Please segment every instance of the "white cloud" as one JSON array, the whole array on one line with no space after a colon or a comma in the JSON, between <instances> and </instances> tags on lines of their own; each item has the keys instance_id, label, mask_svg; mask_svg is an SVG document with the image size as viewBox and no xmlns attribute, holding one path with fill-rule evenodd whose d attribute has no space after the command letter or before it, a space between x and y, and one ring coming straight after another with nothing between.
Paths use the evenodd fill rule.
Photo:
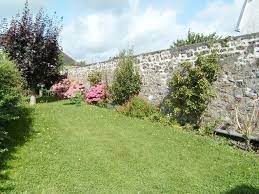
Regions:
<instances>
[{"instance_id":1,"label":"white cloud","mask_svg":"<svg viewBox=\"0 0 259 194\"><path fill-rule=\"evenodd\" d=\"M79 17L68 25L64 27L62 35L62 43L64 47L64 51L75 57L79 59L83 59L84 57L91 58L90 60L99 60L99 55L101 58L106 57L102 55L110 56L110 51L112 55L112 49L117 47L122 38L124 33L119 29L120 23L122 23L122 18L118 18L114 15L109 13L100 13L84 16Z\"/></svg>"},{"instance_id":2,"label":"white cloud","mask_svg":"<svg viewBox=\"0 0 259 194\"><path fill-rule=\"evenodd\" d=\"M190 23L190 28L198 32L204 32L206 33L217 32L224 35L230 34L234 34L234 29L238 19L238 17L240 13L243 2L243 0L236 0L232 3L228 2L225 2L221 0L214 0L214 1L210 3L206 9L200 11L195 19L195 20Z\"/></svg>"},{"instance_id":3,"label":"white cloud","mask_svg":"<svg viewBox=\"0 0 259 194\"><path fill-rule=\"evenodd\" d=\"M143 52L167 47L169 42L180 35L185 30L184 27L176 23L176 12L173 10L160 10L152 7L148 7L142 12L139 11L139 2L136 0L129 0L129 11L120 14L108 13L109 12L90 14L92 15L81 16L77 18L64 27L63 33L62 35L63 39L62 43L66 52L78 59L85 59L89 62L106 59L117 54L119 50L129 47L134 47L136 52Z\"/></svg>"},{"instance_id":4,"label":"white cloud","mask_svg":"<svg viewBox=\"0 0 259 194\"><path fill-rule=\"evenodd\" d=\"M170 9L159 9L148 5L144 10L140 10L139 4L140 0L128 0L129 6L128 10L121 13L109 12L96 12L92 14L77 17L65 26L62 35L62 43L65 52L66 52L77 59L84 59L88 62L92 62L107 59L117 54L121 49L133 46L137 53L168 48L173 41L179 38L183 38L186 34L189 28L190 28L194 31L206 33L215 32L226 35L227 34L233 34L233 30L242 5L242 0L236 0L232 3L219 0L212 1L205 9L200 11L188 24L179 24L177 21L177 16L178 10Z\"/></svg>"}]
</instances>

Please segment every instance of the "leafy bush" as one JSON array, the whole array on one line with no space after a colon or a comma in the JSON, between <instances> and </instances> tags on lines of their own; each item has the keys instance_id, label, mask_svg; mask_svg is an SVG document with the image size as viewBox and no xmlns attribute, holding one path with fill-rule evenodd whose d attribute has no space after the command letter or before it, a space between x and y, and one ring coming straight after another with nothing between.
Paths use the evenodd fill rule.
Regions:
<instances>
[{"instance_id":1,"label":"leafy bush","mask_svg":"<svg viewBox=\"0 0 259 194\"><path fill-rule=\"evenodd\" d=\"M77 92L74 97L70 98L70 104L79 105L84 101L84 97L82 93L81 92Z\"/></svg>"},{"instance_id":2,"label":"leafy bush","mask_svg":"<svg viewBox=\"0 0 259 194\"><path fill-rule=\"evenodd\" d=\"M157 122L165 126L170 126L175 128L179 128L179 124L172 118L168 115L166 115L161 112L160 112L159 108L149 102L143 98L138 96L134 96L127 102L123 105L116 108L117 112L121 113L127 116L134 117L142 119L147 119L153 122Z\"/></svg>"},{"instance_id":3,"label":"leafy bush","mask_svg":"<svg viewBox=\"0 0 259 194\"><path fill-rule=\"evenodd\" d=\"M58 42L61 26L57 20L49 18L41 9L35 17L32 14L28 6L28 1L27 1L24 9L22 14L17 16L13 18L11 22L3 22L1 30L1 34L0 43L6 53L7 52L9 54L11 59L15 61L17 66L25 80L27 81L28 85L32 91L35 91L38 83L44 84L49 88L54 82L58 80L60 67L62 65L60 62L59 57L62 52Z\"/></svg>"},{"instance_id":4,"label":"leafy bush","mask_svg":"<svg viewBox=\"0 0 259 194\"><path fill-rule=\"evenodd\" d=\"M105 83L100 83L95 86L91 87L90 90L85 93L85 100L89 103L94 103L94 104L103 102L107 99L108 95L107 86Z\"/></svg>"},{"instance_id":5,"label":"leafy bush","mask_svg":"<svg viewBox=\"0 0 259 194\"><path fill-rule=\"evenodd\" d=\"M20 75L20 74L16 68L14 63L9 60L6 55L0 52L0 128L7 121L11 120L16 119L19 114L20 107L22 100L22 85L23 81Z\"/></svg>"},{"instance_id":6,"label":"leafy bush","mask_svg":"<svg viewBox=\"0 0 259 194\"><path fill-rule=\"evenodd\" d=\"M199 134L202 135L210 135L214 134L215 130L218 126L219 125L218 121L215 121L207 123L198 129Z\"/></svg>"},{"instance_id":7,"label":"leafy bush","mask_svg":"<svg viewBox=\"0 0 259 194\"><path fill-rule=\"evenodd\" d=\"M8 59L6 55L1 52L0 53L0 153L5 150L3 146L4 145L1 145L3 141L7 136L7 132L4 131L5 126L11 121L19 118L19 117L22 113L23 109L22 102L23 102L22 93L22 85L23 81L18 71L15 66L15 64Z\"/></svg>"},{"instance_id":8,"label":"leafy bush","mask_svg":"<svg viewBox=\"0 0 259 194\"><path fill-rule=\"evenodd\" d=\"M177 127L180 125L171 117L169 116L171 115L166 115L159 111L155 112L157 113L152 114L149 118L150 121L154 122L158 122L165 126L170 126Z\"/></svg>"},{"instance_id":9,"label":"leafy bush","mask_svg":"<svg viewBox=\"0 0 259 194\"><path fill-rule=\"evenodd\" d=\"M134 59L131 51L125 52L127 51L123 51L120 55L118 65L115 71L113 81L110 92L111 92L113 103L121 105L129 100L132 96L136 95L140 92L142 81L141 83L141 78L139 73L134 67Z\"/></svg>"},{"instance_id":10,"label":"leafy bush","mask_svg":"<svg viewBox=\"0 0 259 194\"><path fill-rule=\"evenodd\" d=\"M127 102L123 105L117 108L117 111L127 116L140 118L141 119L147 118L151 118L151 116L157 113L158 113L158 108L150 103L146 100L141 97L137 96L134 96Z\"/></svg>"},{"instance_id":11,"label":"leafy bush","mask_svg":"<svg viewBox=\"0 0 259 194\"><path fill-rule=\"evenodd\" d=\"M194 65L188 62L182 64L182 69L176 72L169 83L169 87L171 92L167 101L167 104L169 108L178 121L182 124L189 123L194 125L199 126L203 114L207 107L210 98L214 96L212 84L217 78L218 73L220 68L218 64L218 57L216 53L206 56L199 56Z\"/></svg>"},{"instance_id":12,"label":"leafy bush","mask_svg":"<svg viewBox=\"0 0 259 194\"><path fill-rule=\"evenodd\" d=\"M59 82L53 85L51 88L52 93L57 96L63 99L68 99L73 98L75 97L77 93L84 93L85 89L84 85L83 84L76 81L72 81L68 79L64 79Z\"/></svg>"},{"instance_id":13,"label":"leafy bush","mask_svg":"<svg viewBox=\"0 0 259 194\"><path fill-rule=\"evenodd\" d=\"M212 33L208 35L205 35L201 33L199 33L191 32L189 29L188 33L187 38L182 40L177 40L176 43L175 41L171 47L172 48L183 46L184 46L197 43L214 43L221 39L222 37L217 35L216 33Z\"/></svg>"},{"instance_id":14,"label":"leafy bush","mask_svg":"<svg viewBox=\"0 0 259 194\"><path fill-rule=\"evenodd\" d=\"M98 84L102 81L102 76L101 72L97 71L92 71L94 72L89 73L88 77L87 81L88 80L91 86L94 86Z\"/></svg>"}]
</instances>

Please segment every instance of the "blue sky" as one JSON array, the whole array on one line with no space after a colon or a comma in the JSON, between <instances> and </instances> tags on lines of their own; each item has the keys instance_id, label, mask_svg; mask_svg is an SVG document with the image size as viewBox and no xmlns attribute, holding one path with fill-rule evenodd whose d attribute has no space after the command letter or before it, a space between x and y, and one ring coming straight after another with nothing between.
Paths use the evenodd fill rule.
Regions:
<instances>
[{"instance_id":1,"label":"blue sky","mask_svg":"<svg viewBox=\"0 0 259 194\"><path fill-rule=\"evenodd\" d=\"M133 47L136 53L148 52L155 50L168 48L174 40L185 37L189 28L193 31L207 33L216 32L222 35L238 35L233 30L238 18L244 0L146 0L29 0L30 9L35 13L42 7L50 16L56 11L58 16L63 17L63 29L61 35L60 42L64 51L73 57L78 60L85 60L89 63L107 59L114 56L121 50L125 48ZM10 18L23 9L25 0L0 0L0 18Z\"/></svg>"}]
</instances>

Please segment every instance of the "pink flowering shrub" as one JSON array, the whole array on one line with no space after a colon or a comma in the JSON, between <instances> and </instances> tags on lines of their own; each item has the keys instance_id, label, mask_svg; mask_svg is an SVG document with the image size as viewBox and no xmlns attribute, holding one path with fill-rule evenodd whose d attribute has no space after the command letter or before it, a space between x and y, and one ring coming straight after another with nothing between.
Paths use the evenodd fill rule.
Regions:
<instances>
[{"instance_id":1,"label":"pink flowering shrub","mask_svg":"<svg viewBox=\"0 0 259 194\"><path fill-rule=\"evenodd\" d=\"M103 102L108 96L107 88L107 84L103 83L100 83L90 88L85 94L85 100L89 103L96 103Z\"/></svg>"},{"instance_id":2,"label":"pink flowering shrub","mask_svg":"<svg viewBox=\"0 0 259 194\"><path fill-rule=\"evenodd\" d=\"M55 84L51 87L51 90L54 94L63 99L69 99L75 97L77 93L84 93L85 89L84 85L81 83L75 81L71 81L67 79L64 79L59 82Z\"/></svg>"},{"instance_id":3,"label":"pink flowering shrub","mask_svg":"<svg viewBox=\"0 0 259 194\"><path fill-rule=\"evenodd\" d=\"M68 99L73 98L77 95L76 94L80 93L84 93L85 89L84 85L81 83L76 82L72 82L69 88L64 94L64 98Z\"/></svg>"},{"instance_id":4,"label":"pink flowering shrub","mask_svg":"<svg viewBox=\"0 0 259 194\"><path fill-rule=\"evenodd\" d=\"M59 82L55 84L51 87L51 90L53 93L54 94L61 98L64 98L64 93L69 89L71 82L69 79L64 79Z\"/></svg>"}]
</instances>

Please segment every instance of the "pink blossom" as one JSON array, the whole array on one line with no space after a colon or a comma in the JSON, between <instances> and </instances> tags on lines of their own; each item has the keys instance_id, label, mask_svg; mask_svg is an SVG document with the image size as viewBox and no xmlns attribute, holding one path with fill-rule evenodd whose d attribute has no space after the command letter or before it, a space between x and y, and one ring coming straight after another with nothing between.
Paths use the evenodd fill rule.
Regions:
<instances>
[{"instance_id":1,"label":"pink blossom","mask_svg":"<svg viewBox=\"0 0 259 194\"><path fill-rule=\"evenodd\" d=\"M76 94L80 92L83 93L84 93L85 89L84 85L81 83L75 81L71 81L67 79L64 79L59 82L55 84L51 87L51 91L56 95L60 97L60 98L67 99L75 97Z\"/></svg>"},{"instance_id":2,"label":"pink blossom","mask_svg":"<svg viewBox=\"0 0 259 194\"><path fill-rule=\"evenodd\" d=\"M95 103L100 102L104 100L108 97L107 86L105 83L100 83L95 86L91 87L88 92L85 93L85 100L89 103Z\"/></svg>"}]
</instances>

